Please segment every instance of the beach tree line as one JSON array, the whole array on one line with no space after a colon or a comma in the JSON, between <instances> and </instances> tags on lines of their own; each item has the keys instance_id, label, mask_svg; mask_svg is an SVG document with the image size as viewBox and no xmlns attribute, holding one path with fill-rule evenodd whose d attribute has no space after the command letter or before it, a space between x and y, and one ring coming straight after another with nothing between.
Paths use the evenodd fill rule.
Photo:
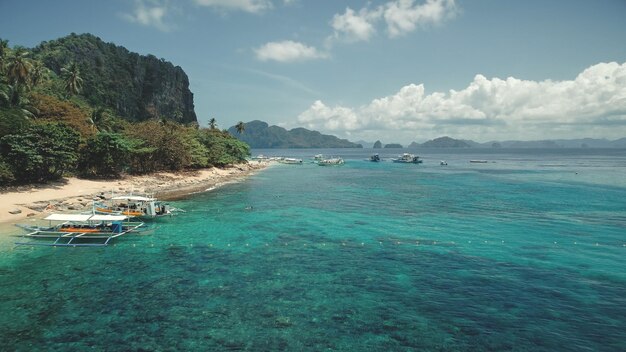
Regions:
<instances>
[{"instance_id":1,"label":"beach tree line","mask_svg":"<svg viewBox=\"0 0 626 352\"><path fill-rule=\"evenodd\" d=\"M98 106L86 101L81 95L83 81L81 68L72 61L62 68L61 75L56 75L23 48L9 48L7 40L0 40L0 185L32 183L58 179L66 175L74 175L91 178L115 178L125 174L140 174L161 171L176 171L226 165L243 162L250 153L248 145L238 140L226 131L218 130L216 119L211 119L210 128L201 128L195 123L183 124L166 117L156 118L140 122L132 122L122 118L105 106Z\"/></svg>"}]
</instances>

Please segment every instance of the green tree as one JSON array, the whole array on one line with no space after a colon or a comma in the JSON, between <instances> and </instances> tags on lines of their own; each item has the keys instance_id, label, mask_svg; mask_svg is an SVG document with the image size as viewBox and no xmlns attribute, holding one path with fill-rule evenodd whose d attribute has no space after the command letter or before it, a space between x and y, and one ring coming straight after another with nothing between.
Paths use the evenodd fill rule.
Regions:
<instances>
[{"instance_id":1,"label":"green tree","mask_svg":"<svg viewBox=\"0 0 626 352\"><path fill-rule=\"evenodd\" d=\"M6 135L13 134L19 134L29 126L29 120L24 114L21 110L12 108L0 108L0 138Z\"/></svg>"},{"instance_id":2,"label":"green tree","mask_svg":"<svg viewBox=\"0 0 626 352\"><path fill-rule=\"evenodd\" d=\"M215 130L217 127L217 123L215 118L211 118L209 121L209 127L211 130Z\"/></svg>"},{"instance_id":3,"label":"green tree","mask_svg":"<svg viewBox=\"0 0 626 352\"><path fill-rule=\"evenodd\" d=\"M0 157L0 186L4 186L13 183L15 180L11 166Z\"/></svg>"},{"instance_id":4,"label":"green tree","mask_svg":"<svg viewBox=\"0 0 626 352\"><path fill-rule=\"evenodd\" d=\"M80 70L76 62L70 62L67 66L62 68L61 70L63 74L66 92L70 95L75 95L81 92L83 81L80 75Z\"/></svg>"},{"instance_id":5,"label":"green tree","mask_svg":"<svg viewBox=\"0 0 626 352\"><path fill-rule=\"evenodd\" d=\"M4 74L4 66L10 50L8 47L8 40L4 40L0 39L0 74Z\"/></svg>"},{"instance_id":6,"label":"green tree","mask_svg":"<svg viewBox=\"0 0 626 352\"><path fill-rule=\"evenodd\" d=\"M200 142L199 137L197 130L193 130L193 132L189 131L187 138L184 138L185 143L190 155L190 162L189 167L194 168L204 168L209 166L209 150Z\"/></svg>"},{"instance_id":7,"label":"green tree","mask_svg":"<svg viewBox=\"0 0 626 352\"><path fill-rule=\"evenodd\" d=\"M79 169L82 176L102 178L117 178L128 167L134 147L137 143L124 137L123 135L115 133L99 133L87 141L86 145L82 148L79 163Z\"/></svg>"},{"instance_id":8,"label":"green tree","mask_svg":"<svg viewBox=\"0 0 626 352\"><path fill-rule=\"evenodd\" d=\"M250 155L249 146L233 137L227 132L217 130L206 129L199 131L199 141L208 149L208 161L210 165L221 166L244 162L246 157Z\"/></svg>"},{"instance_id":9,"label":"green tree","mask_svg":"<svg viewBox=\"0 0 626 352\"><path fill-rule=\"evenodd\" d=\"M238 134L242 134L245 130L245 124L241 121L237 123L235 127Z\"/></svg>"},{"instance_id":10,"label":"green tree","mask_svg":"<svg viewBox=\"0 0 626 352\"><path fill-rule=\"evenodd\" d=\"M9 83L14 86L24 86L30 84L30 72L32 68L32 64L27 57L29 54L25 49L19 48L9 57L7 66L6 73Z\"/></svg>"},{"instance_id":11,"label":"green tree","mask_svg":"<svg viewBox=\"0 0 626 352\"><path fill-rule=\"evenodd\" d=\"M141 140L145 142L145 147L152 148L152 155L143 155L152 161L152 165L146 172L162 170L178 171L188 167L192 164L192 158L190 151L187 147L187 134L184 127L177 123L166 119L152 120L140 123L134 124L131 129L127 132L130 137ZM149 166L146 162L144 165Z\"/></svg>"},{"instance_id":12,"label":"green tree","mask_svg":"<svg viewBox=\"0 0 626 352\"><path fill-rule=\"evenodd\" d=\"M46 79L48 75L48 70L43 64L41 61L34 61L32 65L32 68L30 74L30 83L32 87L36 87Z\"/></svg>"},{"instance_id":13,"label":"green tree","mask_svg":"<svg viewBox=\"0 0 626 352\"><path fill-rule=\"evenodd\" d=\"M74 167L78 157L78 149L80 138L78 133L66 125L49 123L34 125L28 128L24 133L7 135L0 139L0 154L11 167L15 178L23 182L40 182L59 178L67 171Z\"/></svg>"},{"instance_id":14,"label":"green tree","mask_svg":"<svg viewBox=\"0 0 626 352\"><path fill-rule=\"evenodd\" d=\"M112 119L110 110L102 107L100 107L93 110L88 121L91 126L95 132L110 132L113 128L112 123Z\"/></svg>"}]
</instances>

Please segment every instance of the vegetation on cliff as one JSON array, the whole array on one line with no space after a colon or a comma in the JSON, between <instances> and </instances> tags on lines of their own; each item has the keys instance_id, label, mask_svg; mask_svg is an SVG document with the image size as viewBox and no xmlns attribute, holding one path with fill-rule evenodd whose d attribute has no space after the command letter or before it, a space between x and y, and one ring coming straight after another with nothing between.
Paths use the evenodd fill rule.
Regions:
<instances>
[{"instance_id":1,"label":"vegetation on cliff","mask_svg":"<svg viewBox=\"0 0 626 352\"><path fill-rule=\"evenodd\" d=\"M125 48L111 43L106 43L99 38L90 34L72 34L66 37L42 43L32 50L33 58L37 59L56 76L69 75L78 71L82 80L81 95L91 106L106 107L122 118L133 121L143 121L148 119L164 117L182 123L197 122L193 102L193 95L190 91L188 77L181 68L152 55L141 55L130 52Z\"/></svg>"},{"instance_id":2,"label":"vegetation on cliff","mask_svg":"<svg viewBox=\"0 0 626 352\"><path fill-rule=\"evenodd\" d=\"M193 109L193 98L188 89L187 77L180 68L153 57L129 53L126 49L105 43L90 35L72 36L41 44L32 52L20 47L10 48L6 40L0 40L0 185L40 182L56 179L68 174L89 177L117 177L124 173L146 173L164 170L172 171L226 165L244 161L249 154L249 147L226 132L213 128L202 129L198 127Z\"/></svg>"}]
</instances>

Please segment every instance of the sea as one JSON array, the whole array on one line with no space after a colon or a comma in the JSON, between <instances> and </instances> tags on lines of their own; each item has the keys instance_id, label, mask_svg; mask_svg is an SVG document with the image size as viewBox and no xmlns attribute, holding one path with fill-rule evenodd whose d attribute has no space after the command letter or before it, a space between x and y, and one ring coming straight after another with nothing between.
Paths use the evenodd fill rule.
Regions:
<instances>
[{"instance_id":1,"label":"sea","mask_svg":"<svg viewBox=\"0 0 626 352\"><path fill-rule=\"evenodd\" d=\"M400 164L389 161L407 149L253 150L253 155L302 157L303 165L274 165L240 181L170 203L186 212L150 223L144 232L122 236L103 248L15 246L20 229L5 228L0 238L0 351L626 351L626 149L501 149L425 149L413 151L423 159L423 164ZM321 167L311 162L314 154L344 157L343 166ZM384 159L380 163L366 161L376 151Z\"/></svg>"}]
</instances>

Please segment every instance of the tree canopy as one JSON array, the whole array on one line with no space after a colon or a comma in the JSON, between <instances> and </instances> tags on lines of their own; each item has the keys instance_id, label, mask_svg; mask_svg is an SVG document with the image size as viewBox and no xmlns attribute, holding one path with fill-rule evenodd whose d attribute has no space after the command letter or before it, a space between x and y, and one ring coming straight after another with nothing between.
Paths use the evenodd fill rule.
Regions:
<instances>
[{"instance_id":1,"label":"tree canopy","mask_svg":"<svg viewBox=\"0 0 626 352\"><path fill-rule=\"evenodd\" d=\"M51 48L67 47L67 42L82 46L95 43L103 46L99 50L104 52L119 51L118 57L143 58L122 48L103 43L93 36L85 35L60 39L60 43L42 43L34 54L23 48L10 48L7 41L0 39L0 185L44 182L68 175L97 178L116 178L125 173L138 174L160 171L176 171L226 165L243 162L250 153L248 145L238 140L228 133L217 129L217 121L212 118L207 129L199 128L193 112L193 121L186 124L178 122L185 119L188 113L176 108L166 114L155 105L154 118L124 115L110 105L120 106L120 99L137 99L131 104L143 104L141 98L133 95L94 98L92 89L106 89L104 95L121 93L110 86L94 85L95 75L92 62L75 53L66 57L50 53ZM165 73L172 64L164 64L152 56L145 62L167 69L161 72L147 70L137 73L154 82L170 79ZM152 94L150 86L143 85L143 94ZM106 67L106 61L96 61L96 66ZM69 60L70 56L79 60Z\"/></svg>"}]
</instances>

